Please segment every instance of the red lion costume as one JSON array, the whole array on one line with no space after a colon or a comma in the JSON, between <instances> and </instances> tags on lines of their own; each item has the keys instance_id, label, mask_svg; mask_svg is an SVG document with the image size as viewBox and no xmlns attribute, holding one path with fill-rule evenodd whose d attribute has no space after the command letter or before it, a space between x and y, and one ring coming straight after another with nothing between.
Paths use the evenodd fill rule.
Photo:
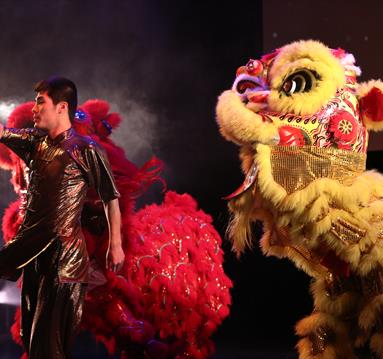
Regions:
<instances>
[{"instance_id":1,"label":"red lion costume","mask_svg":"<svg viewBox=\"0 0 383 359\"><path fill-rule=\"evenodd\" d=\"M109 104L101 100L89 100L79 107L73 125L78 133L90 136L106 150L117 185L121 194L120 203L122 223L123 246L126 256L124 267L119 275L105 269L108 234L103 207L95 192L90 190L82 215L82 225L92 266L91 279L85 301L82 327L90 332L100 341L104 343L109 353L121 352L121 358L141 357L144 353L147 358L206 358L215 350L210 336L229 313L231 280L223 272L223 253L221 247L221 238L212 225L211 217L198 209L196 201L187 194L179 195L173 192L167 192L162 205L151 205L135 212L135 200L154 182L160 179L161 162L153 157L140 170L126 158L123 150L108 137L121 121L119 114L109 112ZM0 144L0 165L3 169L12 170L11 182L19 198L6 209L3 219L3 240L8 241L15 235L24 214L26 189L28 185L28 171L23 162L4 145ZM31 109L34 103L28 102L17 107L9 118L6 126L20 128L33 126ZM15 341L21 344L19 336L19 309L12 330Z\"/></svg>"}]
</instances>

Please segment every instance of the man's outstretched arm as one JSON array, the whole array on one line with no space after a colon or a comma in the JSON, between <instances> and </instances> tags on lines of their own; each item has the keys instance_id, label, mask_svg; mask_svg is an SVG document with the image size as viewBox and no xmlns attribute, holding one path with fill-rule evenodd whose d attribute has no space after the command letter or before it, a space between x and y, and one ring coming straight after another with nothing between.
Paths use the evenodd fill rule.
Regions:
<instances>
[{"instance_id":1,"label":"man's outstretched arm","mask_svg":"<svg viewBox=\"0 0 383 359\"><path fill-rule=\"evenodd\" d=\"M124 262L125 256L122 248L121 233L121 215L119 205L118 198L116 198L106 203L105 204L105 210L107 218L109 229L109 248L107 254L107 268L117 273L122 267Z\"/></svg>"},{"instance_id":2,"label":"man's outstretched arm","mask_svg":"<svg viewBox=\"0 0 383 359\"><path fill-rule=\"evenodd\" d=\"M0 124L0 142L7 146L11 150L23 160L28 166L30 159L31 153L33 149L33 144L36 139L42 135L37 129L33 128L7 128L2 124Z\"/></svg>"}]
</instances>

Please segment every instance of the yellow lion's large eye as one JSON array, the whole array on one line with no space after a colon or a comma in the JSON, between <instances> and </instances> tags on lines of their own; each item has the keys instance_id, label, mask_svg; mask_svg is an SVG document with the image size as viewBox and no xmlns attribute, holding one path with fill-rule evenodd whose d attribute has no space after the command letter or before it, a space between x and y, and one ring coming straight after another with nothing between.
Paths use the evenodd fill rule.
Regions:
<instances>
[{"instance_id":1,"label":"yellow lion's large eye","mask_svg":"<svg viewBox=\"0 0 383 359\"><path fill-rule=\"evenodd\" d=\"M318 78L318 76L313 72L309 70L301 70L289 76L284 82L281 89L287 96L298 93L306 92L310 91Z\"/></svg>"}]
</instances>

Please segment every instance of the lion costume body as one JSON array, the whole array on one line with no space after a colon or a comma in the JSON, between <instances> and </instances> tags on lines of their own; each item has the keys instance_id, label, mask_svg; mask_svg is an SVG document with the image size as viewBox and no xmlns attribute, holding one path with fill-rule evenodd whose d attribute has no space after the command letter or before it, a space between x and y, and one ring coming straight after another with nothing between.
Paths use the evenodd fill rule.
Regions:
<instances>
[{"instance_id":1,"label":"lion costume body","mask_svg":"<svg viewBox=\"0 0 383 359\"><path fill-rule=\"evenodd\" d=\"M247 175L244 184L230 196L229 208L233 215L228 231L236 251L240 253L252 242L251 222L262 221L264 232L260 242L264 254L289 258L313 278L311 289L314 300L314 309L311 315L297 323L296 332L301 338L297 345L300 359L355 359L354 348L368 343L378 358L383 358L383 176L375 171L365 171L368 130L377 131L383 129L383 83L379 81L357 84L356 77L360 73L353 56L340 49L333 50L316 41L309 40L291 43L257 60L250 60L247 65L239 68L232 89L221 94L217 106L217 118L221 133L227 139L241 146L242 169Z\"/></svg>"}]
</instances>

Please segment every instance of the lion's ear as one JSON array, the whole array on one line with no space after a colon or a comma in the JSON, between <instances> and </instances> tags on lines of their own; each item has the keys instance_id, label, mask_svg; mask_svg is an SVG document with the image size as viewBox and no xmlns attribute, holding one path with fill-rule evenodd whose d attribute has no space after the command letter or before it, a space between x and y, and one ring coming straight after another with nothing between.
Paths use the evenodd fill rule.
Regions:
<instances>
[{"instance_id":1,"label":"lion's ear","mask_svg":"<svg viewBox=\"0 0 383 359\"><path fill-rule=\"evenodd\" d=\"M379 80L372 80L367 83L361 83L357 90L357 95L359 99L360 109L362 120L364 124L368 130L377 131L383 130L383 82Z\"/></svg>"}]
</instances>

